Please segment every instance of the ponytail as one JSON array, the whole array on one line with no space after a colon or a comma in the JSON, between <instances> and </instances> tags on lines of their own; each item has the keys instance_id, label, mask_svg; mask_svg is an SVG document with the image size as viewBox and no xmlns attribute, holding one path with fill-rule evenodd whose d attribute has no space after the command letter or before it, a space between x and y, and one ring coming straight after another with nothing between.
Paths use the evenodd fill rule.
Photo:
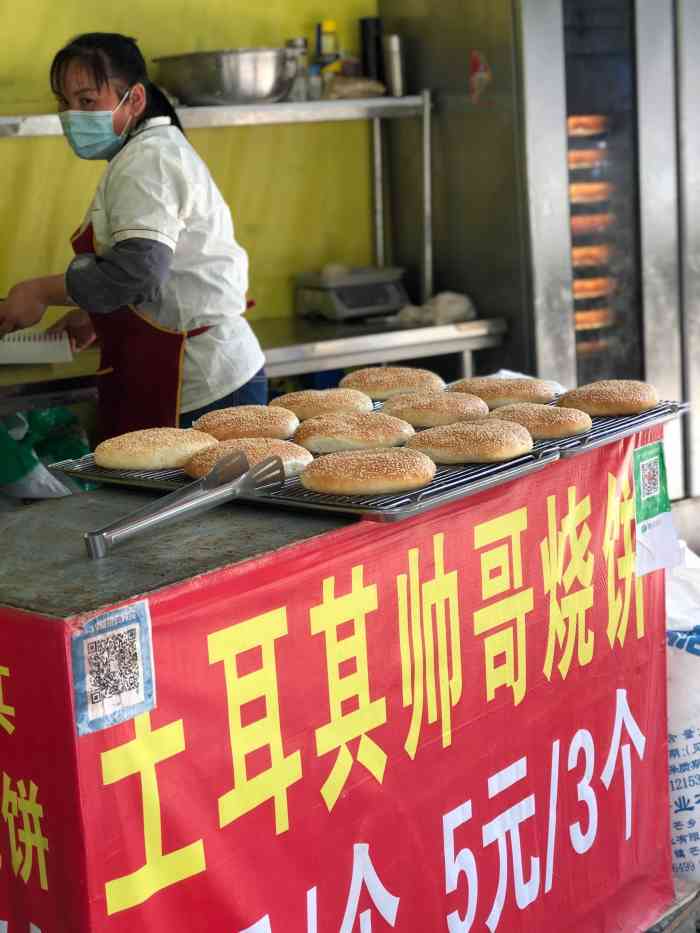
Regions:
<instances>
[{"instance_id":1,"label":"ponytail","mask_svg":"<svg viewBox=\"0 0 700 933\"><path fill-rule=\"evenodd\" d=\"M145 84L147 96L147 105L140 122L158 116L168 116L172 124L180 130L184 136L184 131L183 127L175 109L167 96L161 88L149 80Z\"/></svg>"}]
</instances>

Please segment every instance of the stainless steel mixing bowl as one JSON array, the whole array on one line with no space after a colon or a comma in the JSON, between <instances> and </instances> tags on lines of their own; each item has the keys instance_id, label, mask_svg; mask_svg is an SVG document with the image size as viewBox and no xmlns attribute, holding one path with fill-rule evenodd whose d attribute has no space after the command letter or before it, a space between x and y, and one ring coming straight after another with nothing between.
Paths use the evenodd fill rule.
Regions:
<instances>
[{"instance_id":1,"label":"stainless steel mixing bowl","mask_svg":"<svg viewBox=\"0 0 700 933\"><path fill-rule=\"evenodd\" d=\"M242 48L159 57L154 59L160 66L159 83L186 105L246 104L279 101L287 95L293 81L295 68L293 53L284 48Z\"/></svg>"}]
</instances>

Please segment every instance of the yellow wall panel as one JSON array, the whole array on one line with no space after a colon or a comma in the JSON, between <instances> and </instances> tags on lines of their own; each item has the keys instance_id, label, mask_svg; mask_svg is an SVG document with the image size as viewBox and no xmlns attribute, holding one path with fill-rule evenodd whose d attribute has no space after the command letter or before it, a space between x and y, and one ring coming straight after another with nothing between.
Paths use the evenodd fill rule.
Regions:
<instances>
[{"instance_id":1,"label":"yellow wall panel","mask_svg":"<svg viewBox=\"0 0 700 933\"><path fill-rule=\"evenodd\" d=\"M196 130L189 133L190 140L208 164L233 213L238 241L250 252L251 294L258 303L251 317L270 317L291 312L293 274L336 260L360 265L371 260L371 241L369 131L365 124L330 124L324 125ZM376 13L376 0L336 0L330 7L314 0L271 0L258 6L230 0L123 0L115 4L87 5L81 0L36 0L28 6L0 0L0 10L6 38L0 70L0 114L50 112L54 105L48 85L48 71L54 52L75 34L88 31L116 31L136 37L147 61L160 55L217 48L283 44L290 36L307 35L312 44L314 22L329 16L337 19L342 48L358 50L358 17ZM63 271L70 258L68 239L87 208L105 163L77 160L62 138L0 139L0 295L19 279ZM152 76L157 79L157 66L151 66Z\"/></svg>"}]
</instances>

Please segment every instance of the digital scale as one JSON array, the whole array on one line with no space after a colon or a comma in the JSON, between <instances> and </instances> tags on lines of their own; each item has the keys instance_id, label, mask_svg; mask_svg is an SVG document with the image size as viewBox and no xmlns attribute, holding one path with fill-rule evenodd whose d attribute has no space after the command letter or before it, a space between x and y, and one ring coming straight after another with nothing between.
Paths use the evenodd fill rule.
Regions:
<instances>
[{"instance_id":1,"label":"digital scale","mask_svg":"<svg viewBox=\"0 0 700 933\"><path fill-rule=\"evenodd\" d=\"M296 313L304 317L316 316L336 321L395 313L410 302L403 284L404 269L396 267L364 267L345 270L332 276L316 272L304 273L297 276L295 306Z\"/></svg>"}]
</instances>

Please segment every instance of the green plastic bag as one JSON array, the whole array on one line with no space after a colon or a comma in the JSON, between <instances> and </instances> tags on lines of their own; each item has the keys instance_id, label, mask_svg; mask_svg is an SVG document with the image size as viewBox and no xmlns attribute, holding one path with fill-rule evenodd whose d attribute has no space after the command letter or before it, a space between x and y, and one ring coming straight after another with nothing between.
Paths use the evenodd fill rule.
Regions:
<instances>
[{"instance_id":1,"label":"green plastic bag","mask_svg":"<svg viewBox=\"0 0 700 933\"><path fill-rule=\"evenodd\" d=\"M14 482L24 477L40 462L46 465L68 459L79 459L90 452L89 444L78 419L69 409L60 407L25 412L22 416L0 421L0 485ZM96 488L94 484L78 481L79 488L87 490ZM21 426L22 422L26 422L26 430L22 436ZM11 421L14 429L7 429Z\"/></svg>"},{"instance_id":2,"label":"green plastic bag","mask_svg":"<svg viewBox=\"0 0 700 933\"><path fill-rule=\"evenodd\" d=\"M28 435L30 442L38 457L47 464L68 459L77 459L91 452L86 437L76 416L67 409L61 407L28 412L26 416L28 424Z\"/></svg>"},{"instance_id":3,"label":"green plastic bag","mask_svg":"<svg viewBox=\"0 0 700 933\"><path fill-rule=\"evenodd\" d=\"M25 443L24 439L19 441L12 437L7 429L0 422L0 486L17 481L29 473L38 464L38 459L31 446Z\"/></svg>"}]
</instances>

